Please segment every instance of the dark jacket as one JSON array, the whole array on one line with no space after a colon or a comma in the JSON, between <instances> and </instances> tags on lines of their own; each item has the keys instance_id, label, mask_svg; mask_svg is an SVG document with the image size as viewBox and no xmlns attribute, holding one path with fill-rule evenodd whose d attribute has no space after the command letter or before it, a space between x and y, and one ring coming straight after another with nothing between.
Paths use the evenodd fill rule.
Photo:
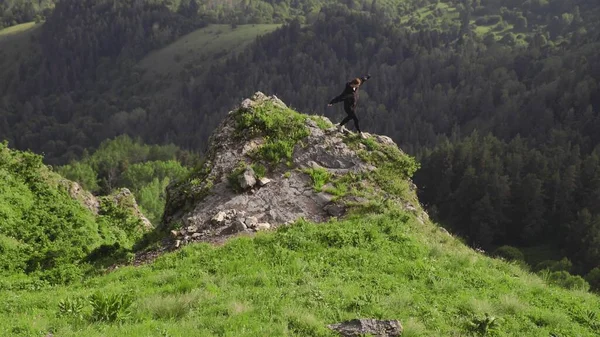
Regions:
<instances>
[{"instance_id":1,"label":"dark jacket","mask_svg":"<svg viewBox=\"0 0 600 337\"><path fill-rule=\"evenodd\" d=\"M339 95L331 100L328 104L335 104L344 101L344 108L350 108L354 110L357 104L359 97L359 88L361 84L367 81L371 77L368 75L361 78L357 78L351 81L347 82L344 91Z\"/></svg>"}]
</instances>

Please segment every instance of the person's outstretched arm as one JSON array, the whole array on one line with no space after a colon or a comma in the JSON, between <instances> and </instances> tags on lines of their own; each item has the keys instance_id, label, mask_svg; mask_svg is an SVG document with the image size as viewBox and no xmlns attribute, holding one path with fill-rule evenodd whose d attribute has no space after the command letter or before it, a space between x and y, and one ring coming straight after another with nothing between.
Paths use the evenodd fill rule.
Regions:
<instances>
[{"instance_id":1,"label":"person's outstretched arm","mask_svg":"<svg viewBox=\"0 0 600 337\"><path fill-rule=\"evenodd\" d=\"M371 75L368 74L362 77L361 78L362 83L361 84L365 82L371 78Z\"/></svg>"},{"instance_id":2,"label":"person's outstretched arm","mask_svg":"<svg viewBox=\"0 0 600 337\"><path fill-rule=\"evenodd\" d=\"M353 95L353 93L346 93L346 91L344 91L344 92L331 100L328 104L330 106L337 103L344 101L344 100L352 97Z\"/></svg>"}]
</instances>

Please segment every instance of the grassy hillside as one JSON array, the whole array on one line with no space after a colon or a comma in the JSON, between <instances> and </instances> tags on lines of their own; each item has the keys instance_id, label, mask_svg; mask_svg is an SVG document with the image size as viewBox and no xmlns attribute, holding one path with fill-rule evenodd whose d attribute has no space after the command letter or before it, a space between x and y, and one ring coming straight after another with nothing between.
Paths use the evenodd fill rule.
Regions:
<instances>
[{"instance_id":1,"label":"grassy hillside","mask_svg":"<svg viewBox=\"0 0 600 337\"><path fill-rule=\"evenodd\" d=\"M22 59L22 58L30 53L32 48L38 48L37 43L32 39L39 33L41 25L37 24L33 22L29 22L2 29L0 29L0 78L4 78L8 79L13 76L10 72L15 70L16 67ZM3 85L0 85L0 90L3 90Z\"/></svg>"},{"instance_id":2,"label":"grassy hillside","mask_svg":"<svg viewBox=\"0 0 600 337\"><path fill-rule=\"evenodd\" d=\"M14 36L29 30L36 26L36 22L27 22L29 23L25 23L9 27L8 28L0 29L0 42L3 42Z\"/></svg>"},{"instance_id":3,"label":"grassy hillside","mask_svg":"<svg viewBox=\"0 0 600 337\"><path fill-rule=\"evenodd\" d=\"M256 37L271 32L281 25L275 24L241 25L234 28L230 25L219 25L215 24L199 29L180 38L166 47L151 53L138 63L141 68L148 71L146 75L176 75L187 66L191 66L203 68L224 59L241 50L249 44L253 42Z\"/></svg>"},{"instance_id":4,"label":"grassy hillside","mask_svg":"<svg viewBox=\"0 0 600 337\"><path fill-rule=\"evenodd\" d=\"M462 242L427 220L419 209L411 209L404 204L414 204L415 196L398 172L404 172L411 160L391 145L381 146L371 139L363 139L351 134L343 139L378 168L360 177L349 173L333 183L338 188L346 188L369 181L379 185L385 195L369 194L372 198L358 205L345 219L334 219L324 224L313 224L301 220L273 231L233 239L222 245L195 244L162 256L149 265L121 267L106 275L93 277L69 286L40 286L0 290L0 335L37 336L52 332L54 336L248 336L336 336L325 325L359 317L399 319L405 327L404 336L595 336L600 326L600 298L584 291L585 283L562 282L569 290L553 285L557 281L548 274L538 276L525 271L518 265L490 258L465 246ZM278 134L265 147L274 150L297 144L294 129L282 132L282 123L274 123L287 111L290 121L306 117L285 109L270 113L258 108L255 118L239 118L239 125L251 130ZM286 124L286 128L303 128L302 122Z\"/></svg>"},{"instance_id":5,"label":"grassy hillside","mask_svg":"<svg viewBox=\"0 0 600 337\"><path fill-rule=\"evenodd\" d=\"M203 80L203 75L211 66L223 62L241 51L254 41L256 37L273 31L282 25L272 24L240 25L233 29L231 25L224 25L214 24L197 30L184 36L167 46L151 53L141 60L138 65L144 73L141 85L144 91L151 87L150 91L156 93L161 97L169 99L179 99L180 90L184 84L192 84L199 80Z\"/></svg>"},{"instance_id":6,"label":"grassy hillside","mask_svg":"<svg viewBox=\"0 0 600 337\"><path fill-rule=\"evenodd\" d=\"M0 308L0 334L15 336L37 336L50 330L57 336L187 336L192 331L201 336L336 336L326 330L325 325L357 317L370 317L401 320L405 327L405 336L483 336L486 330L489 336L594 336L599 329L600 299L588 293L550 286L542 279L508 263L486 257L467 248L460 241L445 234L432 224L420 224L412 214L392 208L378 214L357 215L343 221L319 225L300 222L276 232L235 239L220 247L204 244L194 245L160 258L151 265L140 267L124 267L110 274L69 287L0 292L4 300ZM131 295L131 306L119 313L120 324L103 321L85 300L97 293L103 294L94 302L111 301L103 296ZM72 312L60 308L59 302L76 303L78 298L83 307ZM495 328L484 328L495 317Z\"/></svg>"}]
</instances>

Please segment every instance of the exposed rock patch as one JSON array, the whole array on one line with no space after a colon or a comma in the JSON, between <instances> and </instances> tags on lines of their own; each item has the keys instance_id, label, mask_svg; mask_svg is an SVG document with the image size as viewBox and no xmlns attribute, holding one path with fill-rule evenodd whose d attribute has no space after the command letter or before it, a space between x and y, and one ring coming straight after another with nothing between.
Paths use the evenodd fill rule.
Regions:
<instances>
[{"instance_id":1,"label":"exposed rock patch","mask_svg":"<svg viewBox=\"0 0 600 337\"><path fill-rule=\"evenodd\" d=\"M329 328L340 333L341 336L348 337L355 337L364 336L368 334L371 336L384 337L397 337L402 335L403 328L399 321L395 320L356 319L336 324L327 325Z\"/></svg>"}]
</instances>

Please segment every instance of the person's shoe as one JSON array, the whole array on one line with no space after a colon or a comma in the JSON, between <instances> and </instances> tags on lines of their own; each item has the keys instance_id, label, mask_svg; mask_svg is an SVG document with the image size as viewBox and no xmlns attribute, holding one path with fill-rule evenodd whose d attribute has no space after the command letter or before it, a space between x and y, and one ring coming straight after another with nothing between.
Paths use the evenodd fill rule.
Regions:
<instances>
[{"instance_id":1,"label":"person's shoe","mask_svg":"<svg viewBox=\"0 0 600 337\"><path fill-rule=\"evenodd\" d=\"M366 139L369 137L367 135L362 132L360 132L360 136L362 139Z\"/></svg>"},{"instance_id":2,"label":"person's shoe","mask_svg":"<svg viewBox=\"0 0 600 337\"><path fill-rule=\"evenodd\" d=\"M336 126L338 131L342 133L345 131L346 131L346 130L345 126L338 124Z\"/></svg>"}]
</instances>

